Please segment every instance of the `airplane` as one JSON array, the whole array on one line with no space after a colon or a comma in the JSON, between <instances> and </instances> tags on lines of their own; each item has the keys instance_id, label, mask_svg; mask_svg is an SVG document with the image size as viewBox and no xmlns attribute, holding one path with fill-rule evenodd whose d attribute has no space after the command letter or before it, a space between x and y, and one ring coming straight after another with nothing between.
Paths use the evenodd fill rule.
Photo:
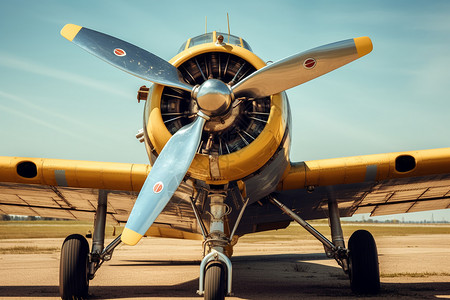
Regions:
<instances>
[{"instance_id":1,"label":"airplane","mask_svg":"<svg viewBox=\"0 0 450 300\"><path fill-rule=\"evenodd\" d=\"M295 162L289 159L292 130L289 102L285 91L343 66L370 53L373 48L370 37L359 37L329 44L298 53L276 62L266 63L259 58L244 39L229 33L211 32L188 39L181 47L177 55L168 62L145 50L115 37L78 25L68 24L60 31L63 37L92 54L120 69L153 84L139 88L137 99L145 103L142 129L135 137L145 145L150 164L134 164L23 157L0 157L0 213L95 221L91 245L83 235L71 234L64 240L61 250L59 291L62 299L80 299L88 297L89 284L103 263L110 260L118 244L136 245L143 236L151 236L203 240L203 256L200 266L198 294L207 299L223 299L232 294L232 252L240 236L257 232L286 228L292 221L296 221L323 244L326 256L335 259L349 277L351 290L359 294L376 294L381 290L377 249L374 237L367 231L357 229L345 243L340 218L369 212L372 216L450 208L450 148L424 150ZM105 223L126 224L122 233L105 247ZM328 218L331 230L331 240L310 225L307 220Z\"/></svg>"}]
</instances>

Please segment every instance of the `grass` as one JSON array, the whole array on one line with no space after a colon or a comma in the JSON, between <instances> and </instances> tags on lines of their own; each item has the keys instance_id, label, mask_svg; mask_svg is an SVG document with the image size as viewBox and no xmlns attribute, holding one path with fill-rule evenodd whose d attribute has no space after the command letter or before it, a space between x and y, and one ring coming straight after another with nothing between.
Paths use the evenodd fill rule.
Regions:
<instances>
[{"instance_id":1,"label":"grass","mask_svg":"<svg viewBox=\"0 0 450 300\"><path fill-rule=\"evenodd\" d=\"M398 273L380 274L381 277L388 278L406 277L423 278L433 276L450 276L450 273L444 272L439 273L437 272L431 272L413 273L409 273L406 272L402 273Z\"/></svg>"},{"instance_id":2,"label":"grass","mask_svg":"<svg viewBox=\"0 0 450 300\"><path fill-rule=\"evenodd\" d=\"M57 247L45 247L45 248L34 246L13 246L15 247L10 247L0 248L0 254L35 254L48 253L59 252L61 248Z\"/></svg>"},{"instance_id":3,"label":"grass","mask_svg":"<svg viewBox=\"0 0 450 300\"><path fill-rule=\"evenodd\" d=\"M89 231L93 232L93 226L92 222L71 221L0 221L0 239L43 238L64 238L69 235L76 233L84 235ZM344 237L349 237L356 229L365 229L371 232L375 237L380 236L402 236L416 234L450 234L450 224L444 224L440 225L432 224L428 225L414 224L387 224L347 223L343 222ZM307 240L316 239L299 225L295 223L292 223L287 229L269 231L251 234L242 237L241 241L251 242L270 241L289 241L302 239ZM330 237L330 229L327 222L322 220L312 221L311 225L324 235ZM115 227L111 225L107 225L106 230L106 237L109 238L116 236L122 232L124 226ZM112 234L115 229L115 235Z\"/></svg>"},{"instance_id":4,"label":"grass","mask_svg":"<svg viewBox=\"0 0 450 300\"><path fill-rule=\"evenodd\" d=\"M359 229L364 229L370 231L376 239L377 236L402 236L418 234L419 235L428 234L450 234L450 224L431 224L427 225L417 224L386 224L380 223L376 224L358 223L342 223L344 236L348 238L355 231ZM285 229L262 232L244 236L240 239L241 241L252 242L271 241L275 242L280 241L305 240L315 240L315 238L299 225L295 223L291 223L291 225ZM331 236L330 229L327 222L319 220L310 222L313 227L329 239Z\"/></svg>"},{"instance_id":5,"label":"grass","mask_svg":"<svg viewBox=\"0 0 450 300\"><path fill-rule=\"evenodd\" d=\"M84 235L89 231L93 232L93 226L92 222L69 221L0 221L0 239L52 238L64 238L69 235L75 233ZM348 238L356 229L365 229L370 231L375 237L380 236L401 236L419 234L450 234L450 224L437 225L405 224L381 224L347 223L343 222L343 226L344 236ZM276 243L282 241L305 240L316 240L313 236L296 223L292 223L288 228L280 230L275 230L246 235L239 240L249 243L267 242ZM0 254L26 254L51 253L60 251L60 248L56 247L18 246L12 247L0 247ZM438 276L450 276L450 274L418 273L398 273L394 274L382 274L383 277L415 277ZM312 221L311 225L328 238L331 236L329 227L327 222L322 220ZM122 232L123 227L114 227L107 224L106 231L106 238L112 238L114 230L116 236Z\"/></svg>"},{"instance_id":6,"label":"grass","mask_svg":"<svg viewBox=\"0 0 450 300\"><path fill-rule=\"evenodd\" d=\"M76 233L84 235L89 231L93 232L93 222L67 221L0 221L0 239L11 239L34 238L64 238L69 235ZM105 232L107 238L113 237L114 226L108 225L107 224ZM116 235L120 234L124 228L118 226L116 229Z\"/></svg>"}]
</instances>

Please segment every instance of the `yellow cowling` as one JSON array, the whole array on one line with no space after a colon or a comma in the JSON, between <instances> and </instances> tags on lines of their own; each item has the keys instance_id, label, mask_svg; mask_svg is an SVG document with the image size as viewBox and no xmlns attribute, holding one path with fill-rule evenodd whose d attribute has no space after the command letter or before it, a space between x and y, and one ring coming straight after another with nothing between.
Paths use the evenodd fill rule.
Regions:
<instances>
[{"instance_id":1,"label":"yellow cowling","mask_svg":"<svg viewBox=\"0 0 450 300\"><path fill-rule=\"evenodd\" d=\"M287 104L282 94L276 94L271 97L270 115L267 123L264 129L254 141L242 149L238 151L228 154L219 156L218 160L219 172L220 176L214 176L204 170L210 170L210 156L203 154L196 154L188 172L190 176L196 179L202 180L209 184L225 184L230 181L241 179L255 172L265 165L273 156L282 141L286 129L287 117ZM172 136L165 126L161 113L160 102L164 86L154 84L150 94L151 103L147 103L146 115L145 119L147 122L147 134L153 147L157 153L161 152L163 147ZM193 57L210 52L223 52L235 55L243 59L254 66L257 69L264 67L265 63L252 52L242 47L228 44L225 46L218 46L214 43L207 43L186 49L173 58L170 63L177 67Z\"/></svg>"}]
</instances>

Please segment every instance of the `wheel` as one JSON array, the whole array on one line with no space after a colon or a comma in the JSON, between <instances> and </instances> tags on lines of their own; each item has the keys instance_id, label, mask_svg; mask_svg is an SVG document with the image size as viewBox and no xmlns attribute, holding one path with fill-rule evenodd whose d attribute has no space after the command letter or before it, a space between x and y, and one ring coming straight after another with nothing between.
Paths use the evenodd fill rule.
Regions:
<instances>
[{"instance_id":1,"label":"wheel","mask_svg":"<svg viewBox=\"0 0 450 300\"><path fill-rule=\"evenodd\" d=\"M64 241L61 249L60 268L60 284L59 286L60 296L63 300L68 299L86 299L88 295L89 282L88 275L88 263L89 245L85 237L78 234L74 234L67 237Z\"/></svg>"},{"instance_id":2,"label":"wheel","mask_svg":"<svg viewBox=\"0 0 450 300\"><path fill-rule=\"evenodd\" d=\"M225 299L226 291L226 278L225 267L221 263L213 262L206 266L204 292L204 300L221 300Z\"/></svg>"},{"instance_id":3,"label":"wheel","mask_svg":"<svg viewBox=\"0 0 450 300\"><path fill-rule=\"evenodd\" d=\"M355 231L350 238L348 243L349 255L349 275L351 284L351 288L353 292L361 294L377 294L380 289L379 267L377 250L375 241L370 232L363 230Z\"/></svg>"}]
</instances>

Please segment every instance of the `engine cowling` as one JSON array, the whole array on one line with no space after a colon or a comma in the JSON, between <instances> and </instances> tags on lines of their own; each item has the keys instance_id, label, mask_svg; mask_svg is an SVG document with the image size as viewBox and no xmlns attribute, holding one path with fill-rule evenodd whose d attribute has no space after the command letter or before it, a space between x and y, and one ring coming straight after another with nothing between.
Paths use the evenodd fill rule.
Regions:
<instances>
[{"instance_id":1,"label":"engine cowling","mask_svg":"<svg viewBox=\"0 0 450 300\"><path fill-rule=\"evenodd\" d=\"M206 123L199 149L188 171L188 175L211 184L224 184L230 181L244 178L264 167L274 155L279 147L285 134L287 123L287 104L284 94L277 94L270 97L258 99L233 99L229 109L224 113L213 117ZM200 85L208 79L214 78L232 86L266 64L250 51L242 47L234 45L218 45L213 42L192 47L180 53L170 61L181 73L185 81L192 85ZM154 161L166 143L177 130L193 121L198 110L198 103L192 99L190 93L179 89L153 84L144 114L144 128L147 149L151 162Z\"/></svg>"}]
</instances>

